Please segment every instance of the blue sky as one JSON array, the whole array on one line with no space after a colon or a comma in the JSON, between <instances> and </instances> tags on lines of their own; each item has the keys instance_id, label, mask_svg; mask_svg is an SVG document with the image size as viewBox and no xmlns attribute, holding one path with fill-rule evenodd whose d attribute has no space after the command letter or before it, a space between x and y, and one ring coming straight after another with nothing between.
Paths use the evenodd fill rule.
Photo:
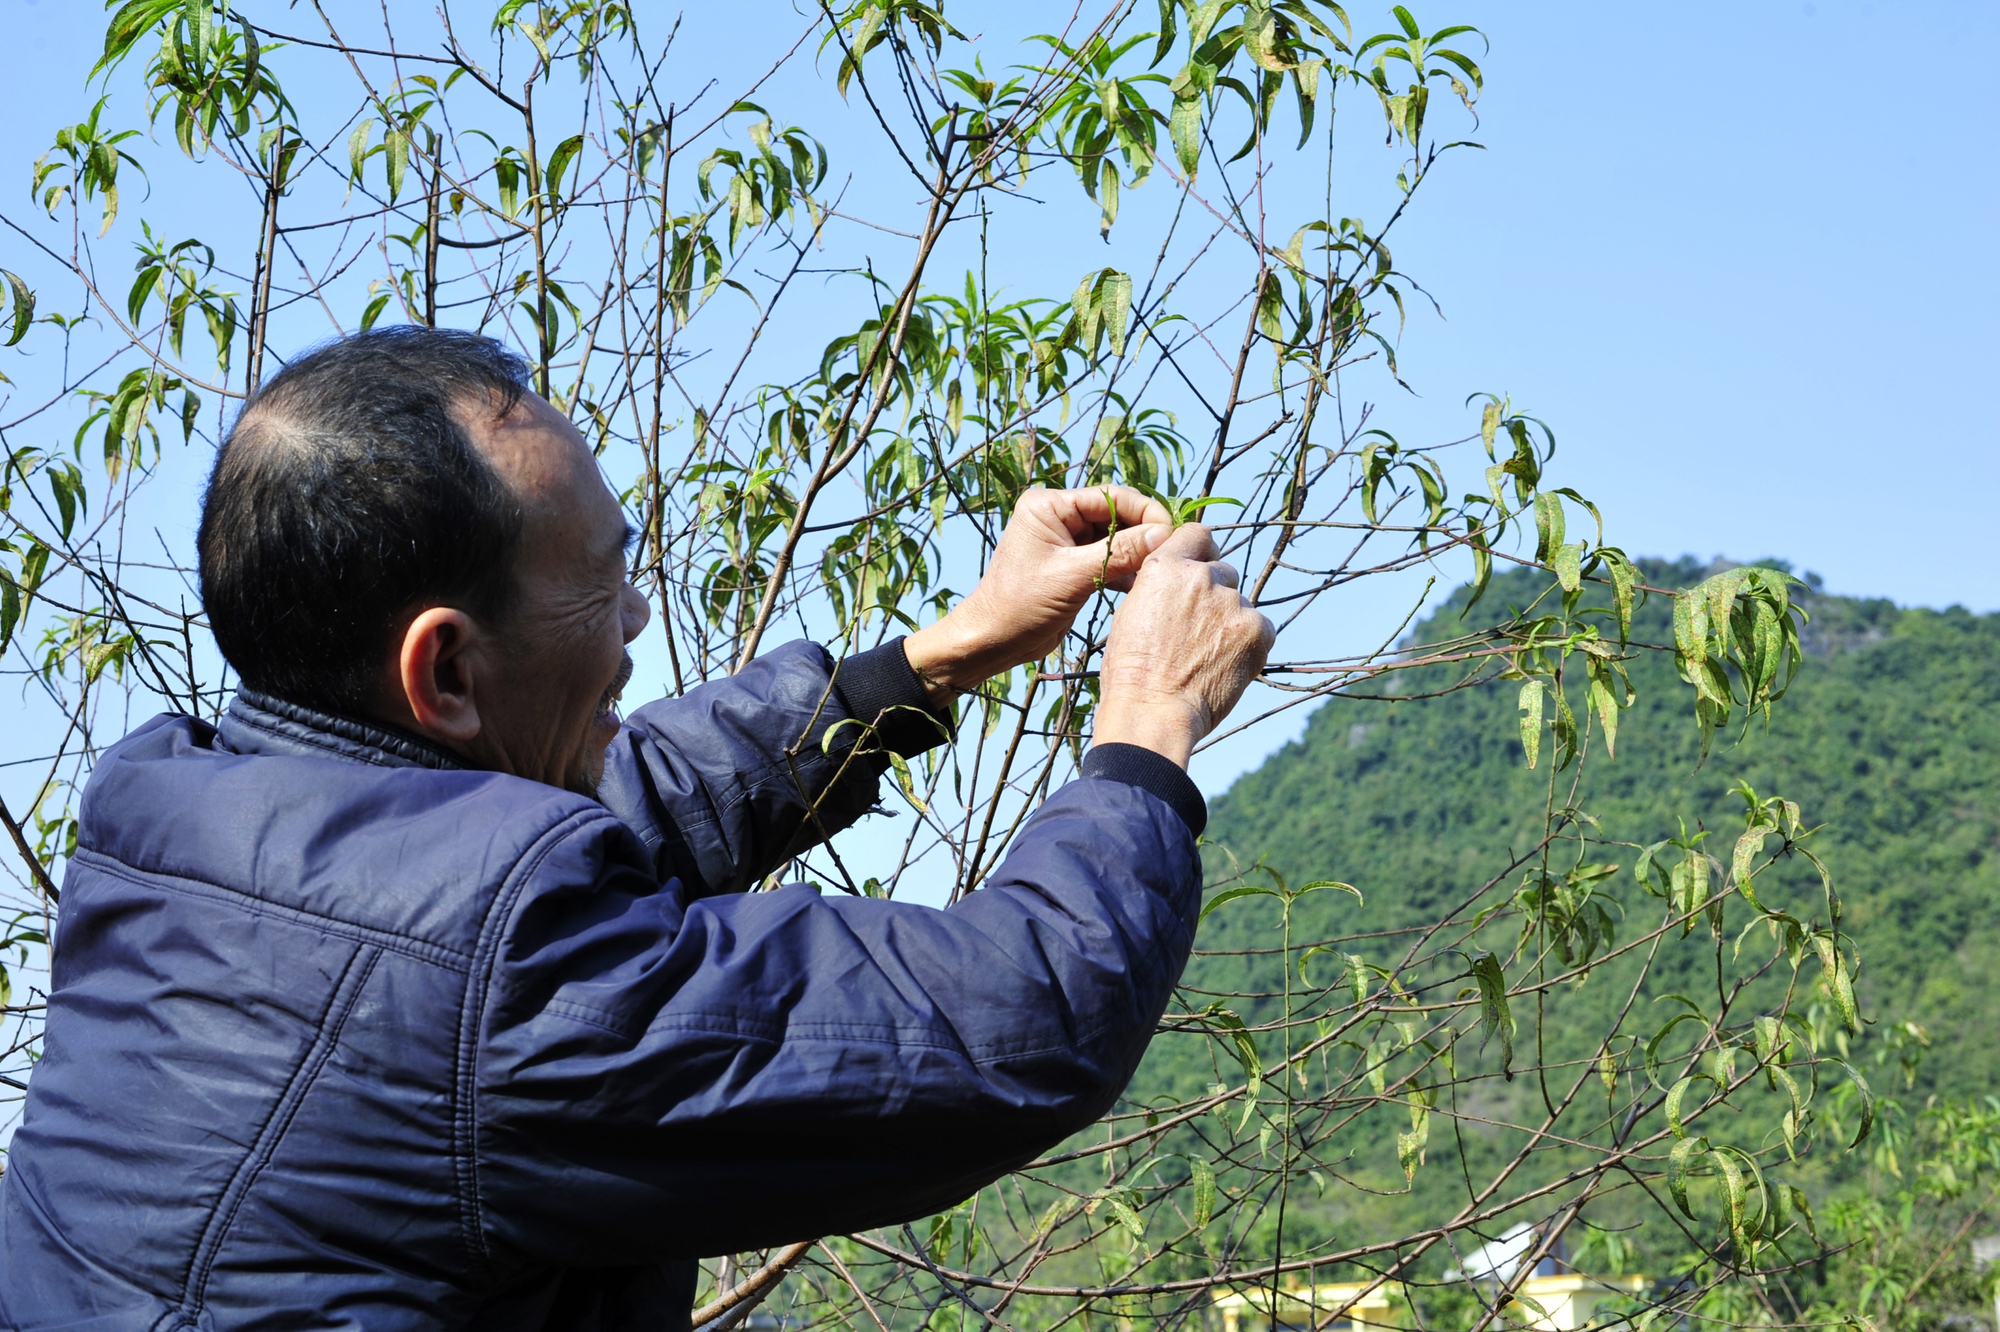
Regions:
<instances>
[{"instance_id":1,"label":"blue sky","mask_svg":"<svg viewBox=\"0 0 2000 1332\"><path fill-rule=\"evenodd\" d=\"M1444 308L1414 313L1401 352L1414 395L1387 403L1399 434L1462 435L1468 392L1500 390L1556 428L1563 477L1604 507L1611 541L1636 554L1788 558L1836 591L1996 610L1991 508L2000 477L1991 391L2000 287L1994 182L2000 113L1968 55L1996 47L2000 6L1973 4L1762 3L1657 5L1457 1L1416 6L1427 28L1447 19L1478 24L1491 39L1478 152L1445 171L1401 234L1396 255ZM6 211L25 211L27 172L62 118L77 119L103 19L91 0L0 0L14 56L0 106L0 198ZM681 43L723 73L763 63L760 34L789 34L803 23L784 2L690 7ZM966 30L1020 30L1068 5L950 3L948 12ZM1212 791L1296 730L1296 721L1230 747L1198 774ZM1351 637L1375 634L1380 615L1357 615ZM1372 30L1382 15L1353 5L1355 25Z\"/></svg>"},{"instance_id":2,"label":"blue sky","mask_svg":"<svg viewBox=\"0 0 2000 1332\"><path fill-rule=\"evenodd\" d=\"M1990 561L1996 545L1987 505L2000 471L1992 396L2000 288L1995 184L2000 111L1947 54L1984 48L2000 28L2000 6L1797 4L1589 5L1468 6L1495 37L1483 160L1459 166L1403 248L1445 304L1448 318L1413 330L1408 357L1432 384L1499 383L1554 422L1584 489L1602 500L1627 548L1661 554L1781 555L1824 575L1833 589L1931 605L2000 606Z\"/></svg>"}]
</instances>

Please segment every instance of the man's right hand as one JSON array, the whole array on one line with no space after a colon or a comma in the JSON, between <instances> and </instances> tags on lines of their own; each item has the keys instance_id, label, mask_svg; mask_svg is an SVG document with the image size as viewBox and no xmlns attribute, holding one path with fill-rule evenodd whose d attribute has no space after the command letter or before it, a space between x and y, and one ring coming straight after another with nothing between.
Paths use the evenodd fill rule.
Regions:
<instances>
[{"instance_id":1,"label":"man's right hand","mask_svg":"<svg viewBox=\"0 0 2000 1332\"><path fill-rule=\"evenodd\" d=\"M1130 743L1158 752L1185 768L1195 745L1226 716L1263 666L1276 634L1273 624L1238 593L1238 571L1220 560L1211 532L1199 523L1181 527L1141 565L1129 594L1115 614L1100 668L1100 696L1093 733L1094 743Z\"/></svg>"}]
</instances>

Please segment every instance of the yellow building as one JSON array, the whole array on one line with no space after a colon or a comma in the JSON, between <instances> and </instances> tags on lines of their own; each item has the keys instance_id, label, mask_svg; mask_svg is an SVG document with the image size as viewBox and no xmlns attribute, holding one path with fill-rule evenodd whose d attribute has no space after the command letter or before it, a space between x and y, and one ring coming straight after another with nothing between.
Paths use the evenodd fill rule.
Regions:
<instances>
[{"instance_id":1,"label":"yellow building","mask_svg":"<svg viewBox=\"0 0 2000 1332\"><path fill-rule=\"evenodd\" d=\"M1388 1332L1401 1327L1396 1306L1407 1307L1407 1293L1401 1283L1379 1281L1372 1283L1336 1283L1282 1288L1277 1294L1277 1332ZM1647 1283L1639 1276L1616 1278L1567 1273L1528 1278L1522 1283L1508 1321L1541 1332L1576 1332L1589 1326L1601 1302L1640 1293ZM1223 1321L1223 1332L1271 1332L1272 1291L1268 1288L1215 1293L1214 1304ZM1252 1322L1251 1330L1243 1326L1246 1314Z\"/></svg>"},{"instance_id":2,"label":"yellow building","mask_svg":"<svg viewBox=\"0 0 2000 1332\"><path fill-rule=\"evenodd\" d=\"M1375 1282L1286 1286L1277 1293L1278 1326L1287 1329L1310 1329L1316 1332L1374 1332L1398 1327L1392 1311L1392 1300L1407 1300L1401 1283ZM1273 1302L1273 1292L1268 1288L1215 1292L1215 1306L1222 1316L1224 1332L1243 1332L1242 1323L1246 1312L1268 1329Z\"/></svg>"},{"instance_id":3,"label":"yellow building","mask_svg":"<svg viewBox=\"0 0 2000 1332\"><path fill-rule=\"evenodd\" d=\"M1573 1332L1590 1325L1599 1303L1640 1293L1646 1284L1642 1277L1599 1277L1573 1273L1530 1277L1522 1283L1518 1295L1533 1305L1517 1301L1513 1311L1524 1324L1541 1332Z\"/></svg>"}]
</instances>

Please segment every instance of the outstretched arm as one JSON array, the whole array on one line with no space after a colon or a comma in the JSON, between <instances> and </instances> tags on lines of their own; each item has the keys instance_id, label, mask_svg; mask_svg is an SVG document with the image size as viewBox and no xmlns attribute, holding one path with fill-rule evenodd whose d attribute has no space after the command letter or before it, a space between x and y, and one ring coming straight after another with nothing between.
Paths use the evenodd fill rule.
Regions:
<instances>
[{"instance_id":1,"label":"outstretched arm","mask_svg":"<svg viewBox=\"0 0 2000 1332\"><path fill-rule=\"evenodd\" d=\"M1052 652L1098 587L1127 590L1148 556L1173 530L1165 507L1125 486L1071 491L1030 490L1022 496L980 583L948 616L910 636L836 662L812 643L790 643L734 675L635 711L607 753L599 798L648 845L659 878L679 878L693 897L745 890L797 854L847 826L874 805L889 752L911 757L950 738L950 702L994 675Z\"/></svg>"}]
</instances>

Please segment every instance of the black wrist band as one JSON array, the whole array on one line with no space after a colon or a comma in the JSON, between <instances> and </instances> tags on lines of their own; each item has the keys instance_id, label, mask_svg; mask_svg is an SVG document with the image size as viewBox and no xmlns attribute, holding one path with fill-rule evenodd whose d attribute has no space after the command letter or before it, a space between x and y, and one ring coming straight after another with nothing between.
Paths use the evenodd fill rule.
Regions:
<instances>
[{"instance_id":1,"label":"black wrist band","mask_svg":"<svg viewBox=\"0 0 2000 1332\"><path fill-rule=\"evenodd\" d=\"M849 715L876 727L875 744L907 759L956 738L950 713L934 709L924 683L903 651L902 636L840 661L834 683Z\"/></svg>"},{"instance_id":2,"label":"black wrist band","mask_svg":"<svg viewBox=\"0 0 2000 1332\"><path fill-rule=\"evenodd\" d=\"M1204 830L1207 816L1206 802L1199 790L1180 766L1157 752L1137 745L1122 743L1106 743L1093 746L1082 763L1082 776L1118 781L1144 789L1160 799L1176 812L1197 836Z\"/></svg>"}]
</instances>

